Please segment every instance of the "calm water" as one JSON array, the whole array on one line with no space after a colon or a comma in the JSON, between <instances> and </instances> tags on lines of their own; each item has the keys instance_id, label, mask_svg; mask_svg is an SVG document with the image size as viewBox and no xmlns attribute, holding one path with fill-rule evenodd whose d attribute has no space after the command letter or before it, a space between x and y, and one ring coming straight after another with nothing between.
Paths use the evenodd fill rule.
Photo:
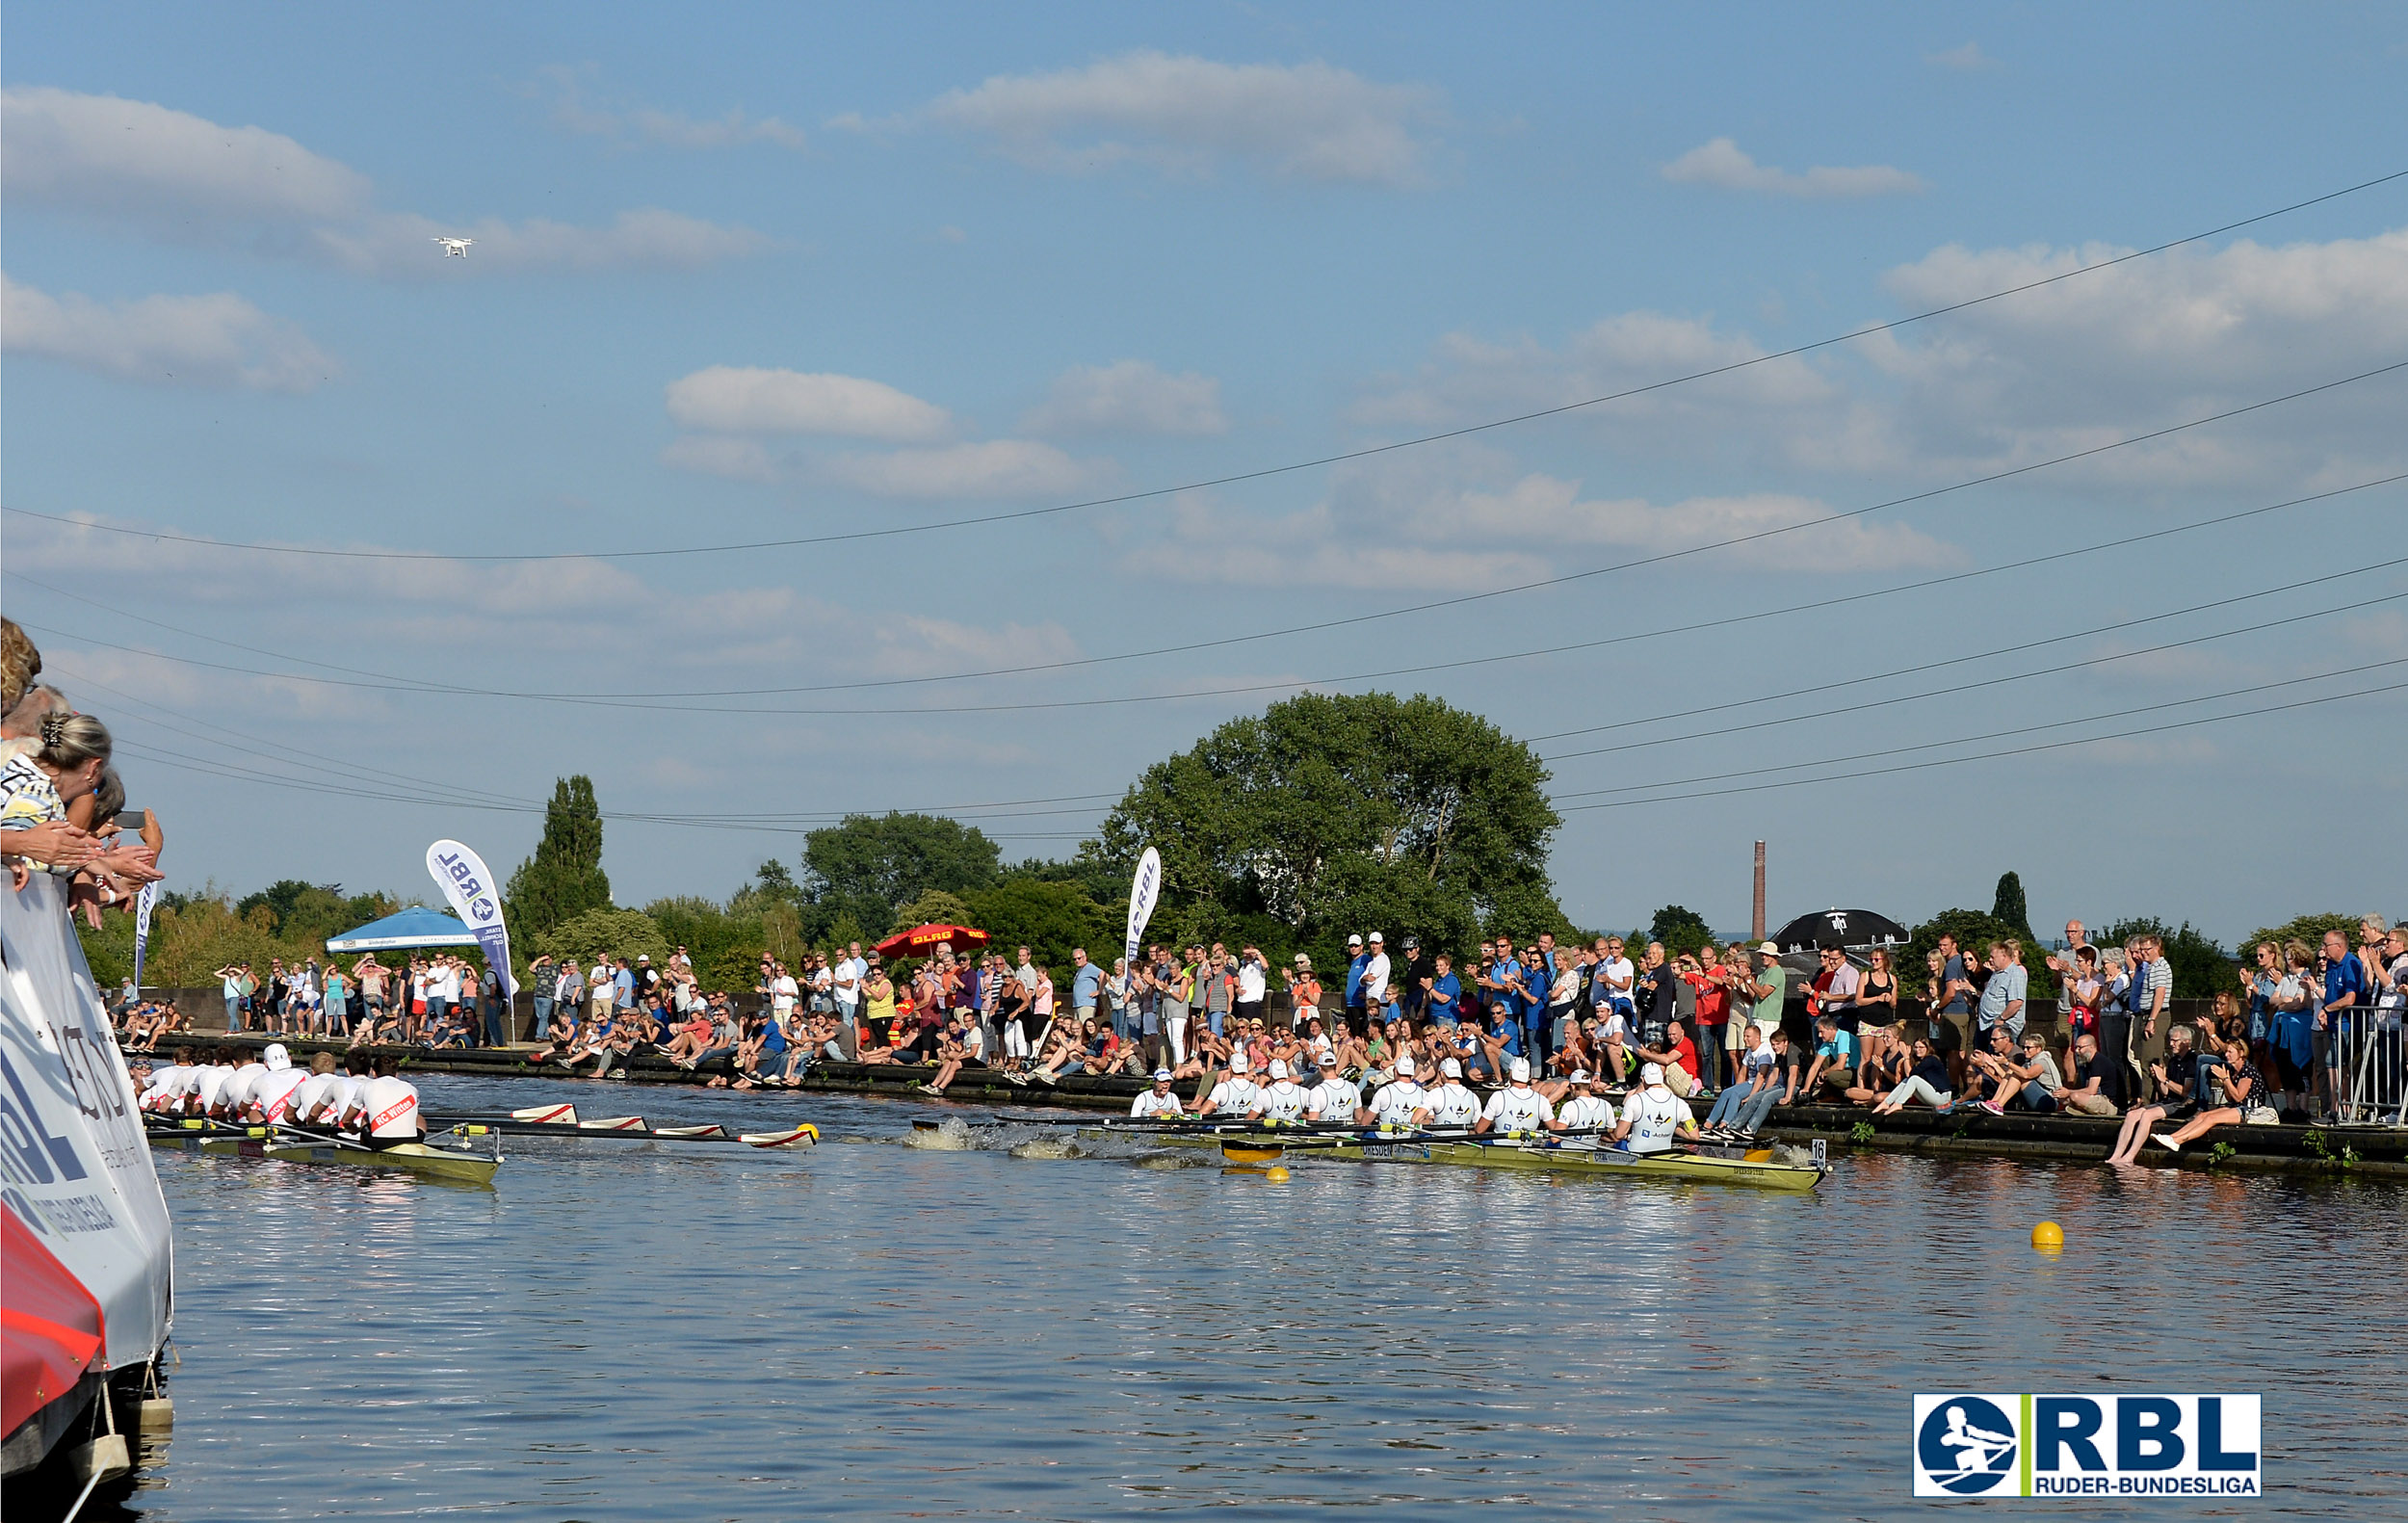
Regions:
<instances>
[{"instance_id":1,"label":"calm water","mask_svg":"<svg viewBox=\"0 0 2408 1523\"><path fill-rule=\"evenodd\" d=\"M812 1118L830 1144L797 1154L620 1143L518 1145L490 1192L260 1162L158 1155L180 1237L174 1436L119 1515L178 1520L448 1514L539 1519L776 1519L836 1515L1091 1519L1212 1507L1238 1518L1334 1508L1388 1519L1502 1502L1555 1514L1801 1519L1893 1516L1909 1508L1907 1410L1914 1390L2092 1389L2109 1373L2143 1389L2263 1391L2270 1498L2229 1510L2395 1517L2408 1489L2408 1399L2398 1308L2408 1226L2398 1188L1885 1158L1845 1161L1819 1196L1323 1163L1288 1178L897 1146L920 1109L896 1103L434 1078L430 1108L499 1108L557 1097L672 1120ZM2070 1246L2054 1259L2028 1248L2030 1222L2062 1221ZM2187 1502L2139 1505L2135 1516L2203 1515Z\"/></svg>"}]
</instances>

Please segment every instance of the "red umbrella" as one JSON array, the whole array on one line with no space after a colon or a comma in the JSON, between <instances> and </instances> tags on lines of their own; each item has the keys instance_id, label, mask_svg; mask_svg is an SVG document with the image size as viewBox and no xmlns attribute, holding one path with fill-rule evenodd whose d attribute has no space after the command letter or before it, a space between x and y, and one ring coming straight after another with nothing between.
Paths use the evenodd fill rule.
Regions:
<instances>
[{"instance_id":1,"label":"red umbrella","mask_svg":"<svg viewBox=\"0 0 2408 1523\"><path fill-rule=\"evenodd\" d=\"M938 945L949 945L957 949L982 946L990 940L989 933L982 930L950 924L927 924L891 935L877 944L876 950L884 958L929 956Z\"/></svg>"}]
</instances>

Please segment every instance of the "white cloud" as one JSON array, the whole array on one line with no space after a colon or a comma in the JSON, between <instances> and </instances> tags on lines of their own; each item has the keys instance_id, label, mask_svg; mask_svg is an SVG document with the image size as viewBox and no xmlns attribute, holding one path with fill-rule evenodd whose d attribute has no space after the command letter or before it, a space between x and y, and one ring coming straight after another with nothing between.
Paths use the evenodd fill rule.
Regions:
<instances>
[{"instance_id":1,"label":"white cloud","mask_svg":"<svg viewBox=\"0 0 2408 1523\"><path fill-rule=\"evenodd\" d=\"M1998 67L1997 62L1983 52L1976 41L1970 40L1957 47L1925 55L1924 61L1929 65L1960 71L1981 71Z\"/></svg>"},{"instance_id":2,"label":"white cloud","mask_svg":"<svg viewBox=\"0 0 2408 1523\"><path fill-rule=\"evenodd\" d=\"M234 386L304 393L330 378L338 368L296 325L271 317L235 293L153 297L103 304L72 292L58 298L0 275L0 350L48 357L118 379L170 385Z\"/></svg>"},{"instance_id":3,"label":"white cloud","mask_svg":"<svg viewBox=\"0 0 2408 1523\"><path fill-rule=\"evenodd\" d=\"M1759 164L1726 136L1690 150L1662 170L1662 178L1678 183L1703 184L1729 190L1758 192L1815 198L1840 198L1916 193L1925 189L1924 180L1912 173L1890 166L1813 167L1801 175Z\"/></svg>"},{"instance_id":4,"label":"white cloud","mask_svg":"<svg viewBox=\"0 0 2408 1523\"><path fill-rule=\"evenodd\" d=\"M913 443L941 439L953 431L948 411L879 381L849 376L767 368L716 365L679 379L667 387L667 413L682 427L726 433L807 434Z\"/></svg>"},{"instance_id":5,"label":"white cloud","mask_svg":"<svg viewBox=\"0 0 2408 1523\"><path fill-rule=\"evenodd\" d=\"M974 89L951 92L926 108L927 118L990 137L1004 154L1028 167L1075 173L1131 161L1177 173L1205 173L1224 159L1245 162L1278 177L1408 187L1426 182L1432 144L1425 135L1443 118L1443 97L1426 86L1379 84L1324 64L1235 66L1143 49L1077 68L1040 74L991 77Z\"/></svg>"},{"instance_id":6,"label":"white cloud","mask_svg":"<svg viewBox=\"0 0 2408 1523\"><path fill-rule=\"evenodd\" d=\"M546 220L441 222L417 214L375 211L368 178L280 135L253 127L226 127L165 106L43 88L0 91L0 176L10 197L138 223L163 237L240 246L268 256L303 258L380 277L454 278L534 269L694 268L758 252L769 243L761 233L658 209L622 211L605 226L587 227ZM436 234L466 235L477 241L467 259L446 260L432 241Z\"/></svg>"},{"instance_id":7,"label":"white cloud","mask_svg":"<svg viewBox=\"0 0 2408 1523\"><path fill-rule=\"evenodd\" d=\"M671 440L660 453L661 463L693 472L766 484L775 483L785 475L780 461L772 458L767 448L756 439L708 434L683 434Z\"/></svg>"},{"instance_id":8,"label":"white cloud","mask_svg":"<svg viewBox=\"0 0 2408 1523\"><path fill-rule=\"evenodd\" d=\"M256 127L229 127L155 104L38 87L0 91L0 178L10 195L88 211L158 217L186 213L278 220L317 220L348 217L365 208L371 188L365 177L340 163L310 152L292 139Z\"/></svg>"},{"instance_id":9,"label":"white cloud","mask_svg":"<svg viewBox=\"0 0 2408 1523\"><path fill-rule=\"evenodd\" d=\"M871 455L845 455L822 462L820 469L826 478L878 496L917 498L985 497L998 498L1059 495L1076 490L1093 479L1091 468L1052 445L1030 440L1003 439Z\"/></svg>"},{"instance_id":10,"label":"white cloud","mask_svg":"<svg viewBox=\"0 0 2408 1523\"><path fill-rule=\"evenodd\" d=\"M765 144L798 151L808 146L803 131L774 117L756 118L736 107L717 118L695 118L678 112L639 105L599 104L588 99L584 84L595 69L554 65L541 70L529 92L548 100L553 124L569 132L686 149L713 149Z\"/></svg>"},{"instance_id":11,"label":"white cloud","mask_svg":"<svg viewBox=\"0 0 2408 1523\"><path fill-rule=\"evenodd\" d=\"M1078 366L1058 378L1047 400L1023 421L1023 431L1042 434L1146 433L1155 434L1206 435L1225 433L1228 425L1220 407L1218 380L1191 372L1173 376L1145 361L1131 359L1101 367Z\"/></svg>"}]
</instances>

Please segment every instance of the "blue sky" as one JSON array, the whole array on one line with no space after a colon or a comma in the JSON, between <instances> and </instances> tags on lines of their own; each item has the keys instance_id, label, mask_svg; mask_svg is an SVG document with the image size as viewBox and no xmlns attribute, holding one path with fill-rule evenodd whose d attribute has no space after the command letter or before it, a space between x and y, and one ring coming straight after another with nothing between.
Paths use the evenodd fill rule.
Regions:
<instances>
[{"instance_id":1,"label":"blue sky","mask_svg":"<svg viewBox=\"0 0 2408 1523\"><path fill-rule=\"evenodd\" d=\"M260 554L6 516L6 595L73 696L118 726L135 801L162 811L179 881L301 878L412 890L425 840L456 833L507 871L533 844L536 817L465 805L540 801L557 774L586 771L616 821L606 860L622 900L727 889L816 819L853 809L979 804L1009 853L1066 853L1140 767L1304 683L1436 692L1540 743L1567 811L1554 868L1577 921L1627 927L1670 901L1742 924L1751 841L1770 841L1775 917L1842 902L1918 919L2023 872L2038 921L2153 912L2231 936L2307 908L2384 909L2381 826L2400 805L2403 670L2402 483L1938 588L1883 590L2185 525L2408 471L2401 373L1865 517L1633 566L2179 424L2408 360L2408 179L1930 323L1549 420L1233 486L937 533L808 542L1178 486L1464 427L1747 358L2068 270L2407 169L2408 23L2390 8L510 8L15 10L7 20L0 488L10 509L213 540L419 554L416 560ZM1302 635L977 681L907 680L1105 657L1361 615L1616 565L1575 583ZM600 552L771 539L805 544L739 554L606 560ZM1734 627L1673 627L1839 598ZM1762 786L1972 755L1961 765ZM678 698L869 682L845 692Z\"/></svg>"}]
</instances>

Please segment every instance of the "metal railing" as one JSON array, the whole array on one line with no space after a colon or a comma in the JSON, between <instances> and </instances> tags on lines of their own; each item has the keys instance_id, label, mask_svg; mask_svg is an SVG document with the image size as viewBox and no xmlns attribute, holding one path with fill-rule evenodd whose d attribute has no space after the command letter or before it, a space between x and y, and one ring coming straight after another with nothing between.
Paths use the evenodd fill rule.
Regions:
<instances>
[{"instance_id":1,"label":"metal railing","mask_svg":"<svg viewBox=\"0 0 2408 1523\"><path fill-rule=\"evenodd\" d=\"M2331 1074L2337 1125L2408 1126L2408 1064L2404 1064L2403 1010L2397 1006L2328 1011Z\"/></svg>"}]
</instances>

